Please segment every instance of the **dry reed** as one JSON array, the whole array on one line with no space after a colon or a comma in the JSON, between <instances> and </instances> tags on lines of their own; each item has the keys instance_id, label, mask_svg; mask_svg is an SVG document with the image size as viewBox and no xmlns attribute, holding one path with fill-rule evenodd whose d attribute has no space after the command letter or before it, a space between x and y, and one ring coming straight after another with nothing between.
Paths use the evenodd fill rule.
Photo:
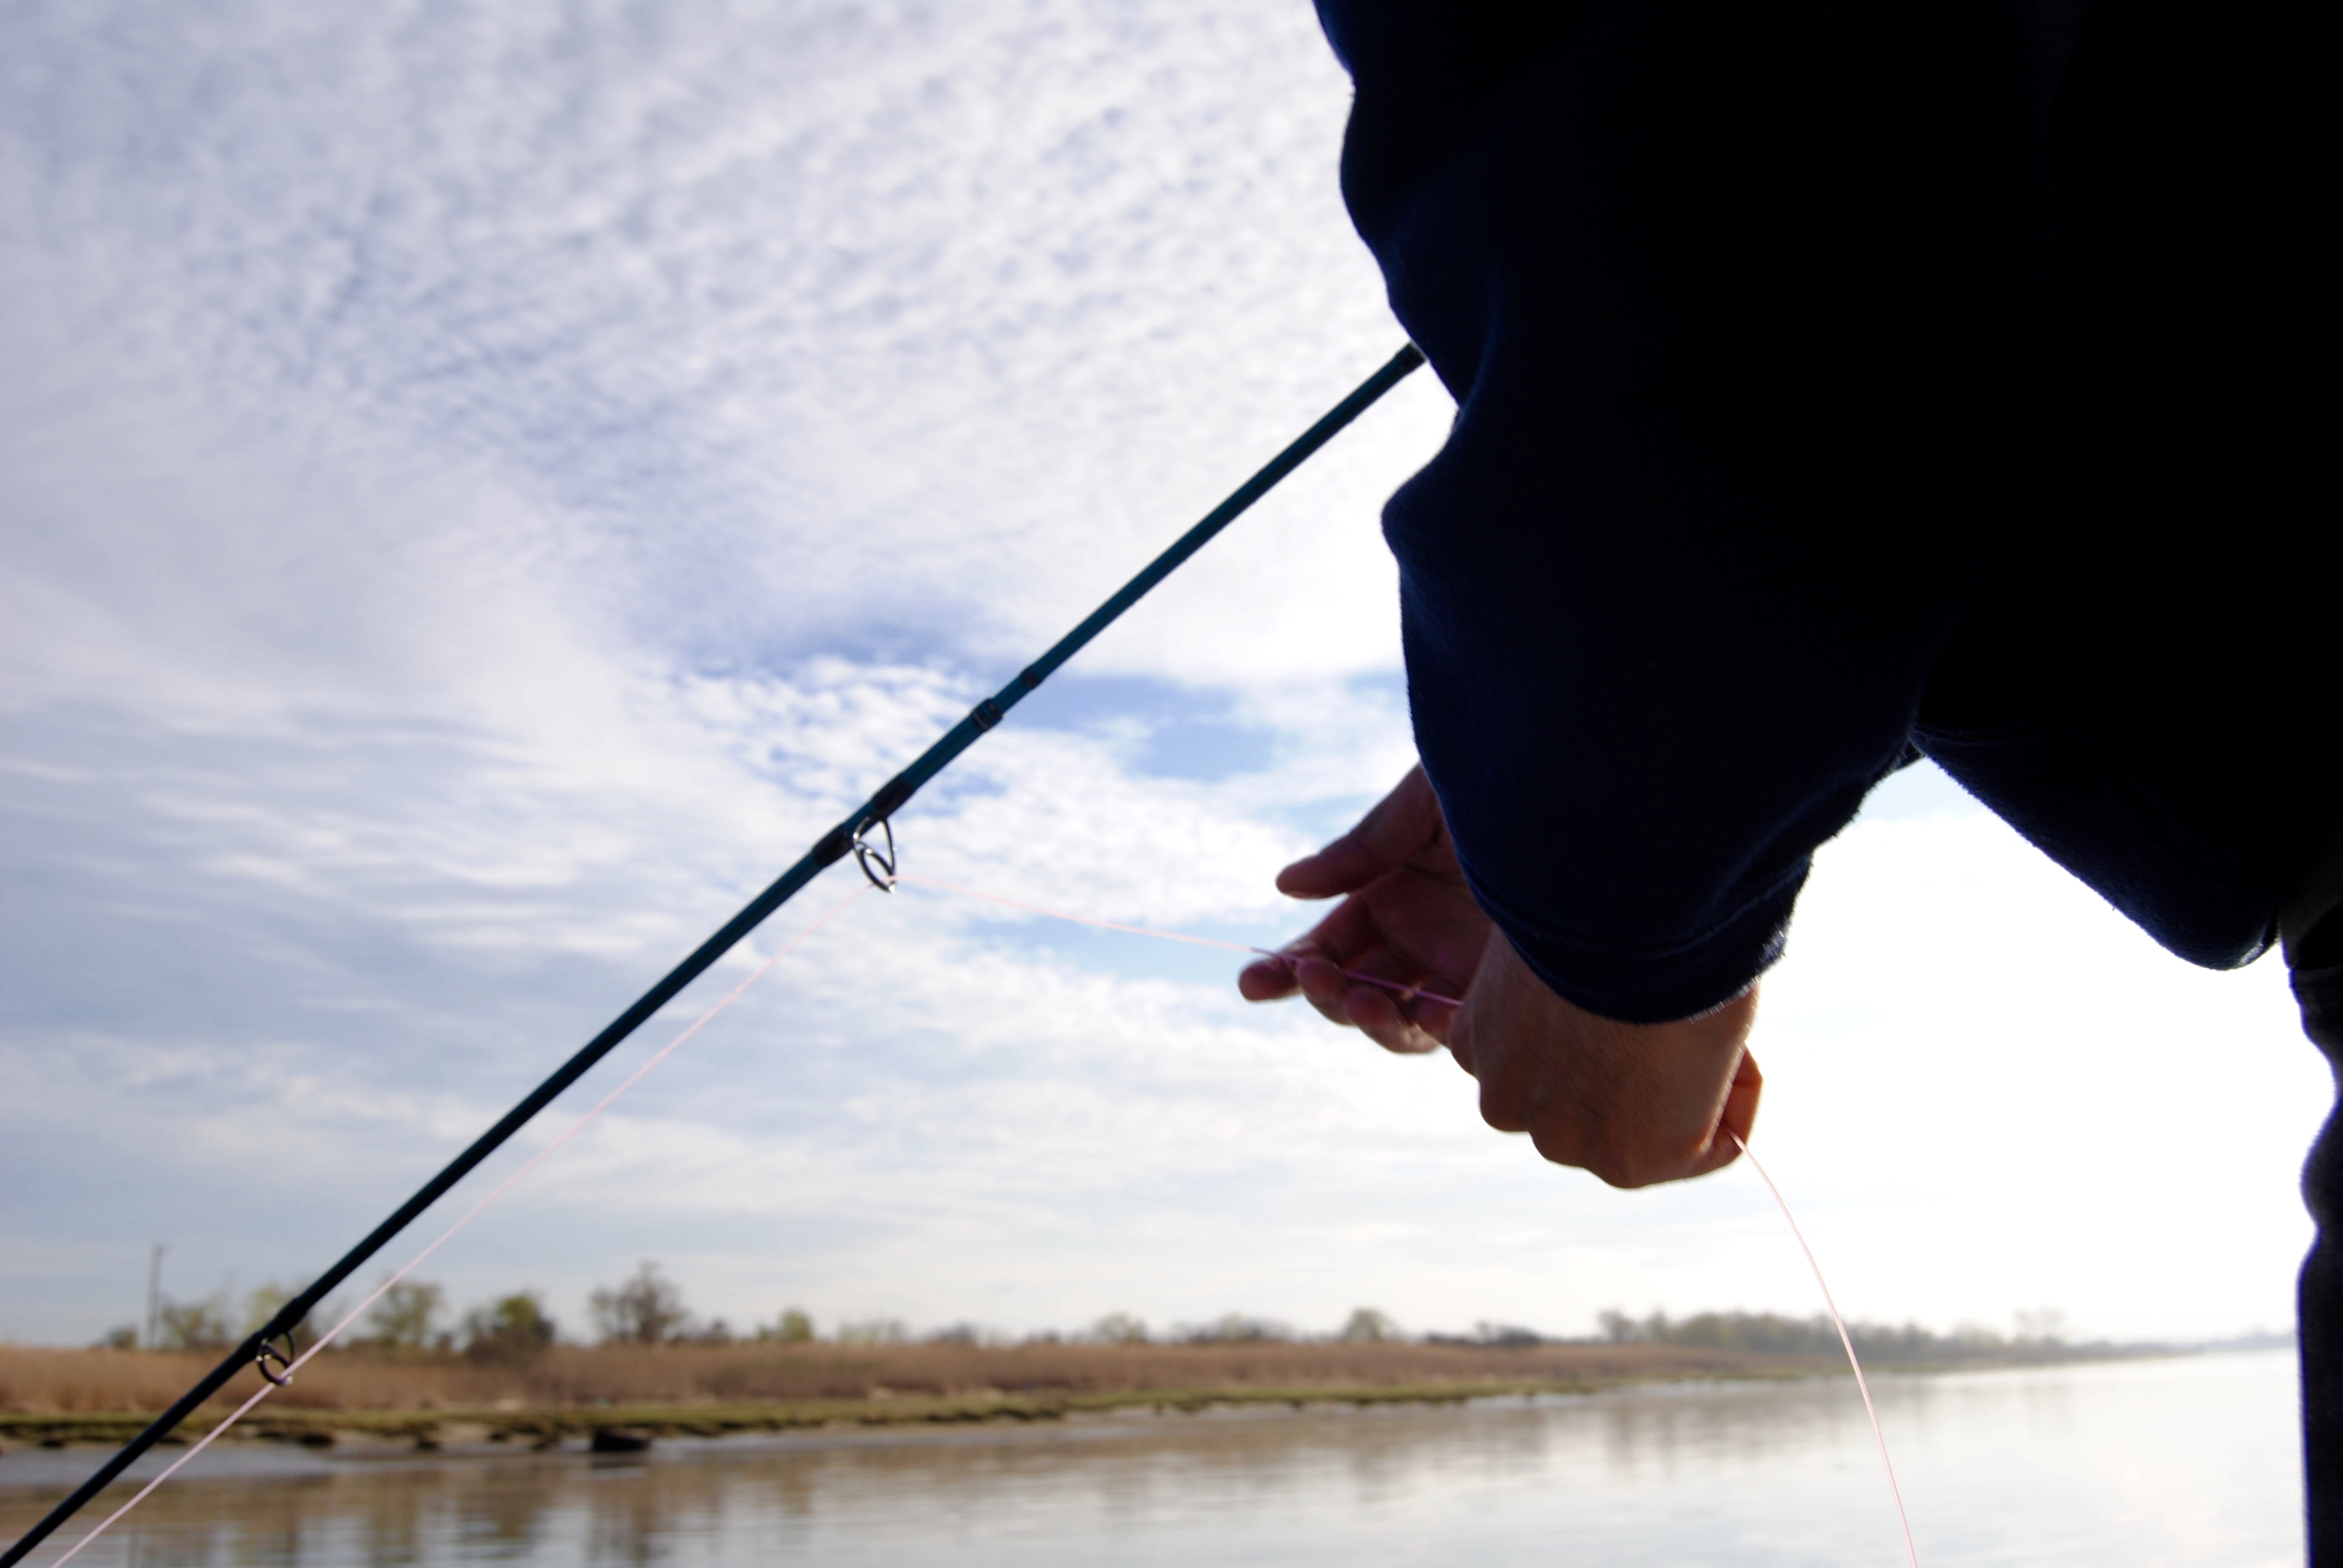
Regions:
<instances>
[{"instance_id":1,"label":"dry reed","mask_svg":"<svg viewBox=\"0 0 2343 1568\"><path fill-rule=\"evenodd\" d=\"M1052 1395L1449 1386L1484 1383L1586 1384L1660 1378L1765 1374L1828 1366L1810 1359L1654 1344L1553 1344L1521 1348L1395 1343L1268 1343L1228 1344L1036 1344L1024 1346L767 1344L556 1347L523 1365L484 1365L448 1354L341 1352L320 1356L270 1402L278 1409L333 1411L571 1410L601 1405L690 1405L989 1394ZM211 1365L211 1358L184 1353L0 1348L0 1412L35 1416L151 1412L165 1407ZM230 1403L250 1390L241 1378L213 1403Z\"/></svg>"}]
</instances>

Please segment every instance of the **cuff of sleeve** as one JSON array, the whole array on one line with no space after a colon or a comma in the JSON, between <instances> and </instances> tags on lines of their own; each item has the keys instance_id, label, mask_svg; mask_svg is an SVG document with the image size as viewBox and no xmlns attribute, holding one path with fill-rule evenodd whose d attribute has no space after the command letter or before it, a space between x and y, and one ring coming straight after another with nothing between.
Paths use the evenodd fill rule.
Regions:
<instances>
[{"instance_id":1,"label":"cuff of sleeve","mask_svg":"<svg viewBox=\"0 0 2343 1568\"><path fill-rule=\"evenodd\" d=\"M1705 1013L1736 998L1783 956L1792 910L1809 868L1804 861L1795 871L1722 925L1684 947L1660 950L1618 948L1544 931L1489 898L1482 883L1465 869L1477 899L1540 979L1570 1003L1602 1017L1634 1024L1668 1022Z\"/></svg>"}]
</instances>

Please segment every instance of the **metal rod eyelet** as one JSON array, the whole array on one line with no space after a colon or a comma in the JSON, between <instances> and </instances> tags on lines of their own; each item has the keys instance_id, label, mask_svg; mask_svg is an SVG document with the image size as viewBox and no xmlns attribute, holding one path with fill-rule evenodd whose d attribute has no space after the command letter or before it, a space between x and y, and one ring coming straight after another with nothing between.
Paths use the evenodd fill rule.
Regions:
<instances>
[{"instance_id":1,"label":"metal rod eyelet","mask_svg":"<svg viewBox=\"0 0 2343 1568\"><path fill-rule=\"evenodd\" d=\"M292 1380L292 1370L297 1349L290 1330L278 1332L263 1341L255 1357L255 1363L261 1376L278 1388L288 1387ZM272 1362L283 1369L281 1372L272 1369Z\"/></svg>"},{"instance_id":2,"label":"metal rod eyelet","mask_svg":"<svg viewBox=\"0 0 2343 1568\"><path fill-rule=\"evenodd\" d=\"M871 884L881 891L890 893L894 890L897 870L898 853L890 819L880 818L873 823L866 823L853 837L851 847L859 866ZM883 831L886 848L881 849L869 841L866 835L873 825Z\"/></svg>"}]
</instances>

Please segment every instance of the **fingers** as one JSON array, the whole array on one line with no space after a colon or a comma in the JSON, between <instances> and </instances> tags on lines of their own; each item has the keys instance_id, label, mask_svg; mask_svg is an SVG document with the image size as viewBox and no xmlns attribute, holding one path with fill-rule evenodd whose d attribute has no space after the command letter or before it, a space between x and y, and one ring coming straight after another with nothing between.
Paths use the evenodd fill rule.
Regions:
<instances>
[{"instance_id":1,"label":"fingers","mask_svg":"<svg viewBox=\"0 0 2343 1568\"><path fill-rule=\"evenodd\" d=\"M1373 951L1345 969L1312 944L1298 944L1287 952L1250 964L1239 975L1240 993L1255 1001L1275 1000L1300 992L1322 1017L1338 1025L1357 1028L1384 1048L1398 1053L1419 1054L1439 1049L1454 1009L1410 996L1404 981L1387 978L1383 972L1397 961L1382 950Z\"/></svg>"},{"instance_id":2,"label":"fingers","mask_svg":"<svg viewBox=\"0 0 2343 1568\"><path fill-rule=\"evenodd\" d=\"M1407 1023L1390 1004L1390 999L1375 987L1357 981L1324 956L1304 956L1296 962L1296 977L1303 996L1320 1014L1337 1025L1360 1029L1386 1046L1403 1036Z\"/></svg>"},{"instance_id":3,"label":"fingers","mask_svg":"<svg viewBox=\"0 0 2343 1568\"><path fill-rule=\"evenodd\" d=\"M1282 1000L1295 993L1298 987L1292 962L1284 956L1262 957L1248 964L1240 971L1237 983L1241 995L1249 1001L1262 1002Z\"/></svg>"},{"instance_id":4,"label":"fingers","mask_svg":"<svg viewBox=\"0 0 2343 1568\"><path fill-rule=\"evenodd\" d=\"M1239 991L1250 1000L1269 1001L1301 993L1329 1021L1359 1029L1390 1050L1421 1054L1443 1044L1457 1011L1453 1003L1426 1001L1415 993L1420 986L1460 996L1469 984L1489 927L1458 870L1435 798L1419 765L1340 839L1282 871L1277 885L1289 895L1315 899L1350 893L1319 925L1282 952L1248 964L1238 976Z\"/></svg>"},{"instance_id":5,"label":"fingers","mask_svg":"<svg viewBox=\"0 0 2343 1568\"><path fill-rule=\"evenodd\" d=\"M1294 955L1293 963L1298 988L1309 1004L1330 1021L1347 1028L1352 1024L1343 999L1350 986L1338 965L1322 953L1302 952Z\"/></svg>"},{"instance_id":6,"label":"fingers","mask_svg":"<svg viewBox=\"0 0 2343 1568\"><path fill-rule=\"evenodd\" d=\"M1315 853L1283 868L1275 880L1279 890L1291 897L1318 900L1354 891L1440 840L1445 832L1437 800L1419 763L1348 832Z\"/></svg>"},{"instance_id":7,"label":"fingers","mask_svg":"<svg viewBox=\"0 0 2343 1568\"><path fill-rule=\"evenodd\" d=\"M1251 1000L1275 1000L1292 994L1297 989L1333 1022L1348 1023L1339 1008L1330 1010L1326 999L1342 985L1337 970L1361 968L1385 945L1373 911L1363 900L1348 898L1321 922L1273 957L1265 957L1246 966L1239 974L1239 991ZM1330 974L1314 987L1302 980L1302 966L1313 962L1328 969Z\"/></svg>"},{"instance_id":8,"label":"fingers","mask_svg":"<svg viewBox=\"0 0 2343 1568\"><path fill-rule=\"evenodd\" d=\"M1577 1009L1545 986L1501 937L1493 937L1463 1011L1448 1036L1452 1054L1480 1083L1483 1119L1500 1131L1525 1131L1544 1159L1585 1169L1614 1186L1636 1187L1703 1174L1738 1156L1731 1133L1748 1135L1762 1090L1762 1075L1743 1045L1755 1017L1755 990L1708 1013L1669 1023L1639 1026L1604 1019Z\"/></svg>"},{"instance_id":9,"label":"fingers","mask_svg":"<svg viewBox=\"0 0 2343 1568\"><path fill-rule=\"evenodd\" d=\"M1306 992L1315 984L1314 1006L1334 1021L1354 1027L1388 1050L1403 1054L1422 1054L1438 1049L1442 1040L1427 1027L1420 999L1415 996L1401 959L1385 948L1363 954L1342 971L1322 962L1312 963L1303 982Z\"/></svg>"},{"instance_id":10,"label":"fingers","mask_svg":"<svg viewBox=\"0 0 2343 1568\"><path fill-rule=\"evenodd\" d=\"M1265 956L1245 966L1237 977L1240 992L1248 1001L1279 1000L1300 990L1309 997L1309 989L1301 983L1298 965L1308 960L1318 960L1337 969L1351 967L1358 956L1382 944L1371 914L1357 900L1347 900L1322 921L1275 956ZM1329 1013L1334 1022L1346 1022L1342 1017Z\"/></svg>"},{"instance_id":11,"label":"fingers","mask_svg":"<svg viewBox=\"0 0 2343 1568\"><path fill-rule=\"evenodd\" d=\"M1753 1056L1745 1049L1737 1064L1717 1126L1705 1154L1692 1175L1705 1175L1739 1159L1743 1145L1752 1137L1755 1115L1763 1087L1763 1076Z\"/></svg>"},{"instance_id":12,"label":"fingers","mask_svg":"<svg viewBox=\"0 0 2343 1568\"><path fill-rule=\"evenodd\" d=\"M1351 986L1341 966L1316 940L1314 932L1276 955L1261 959L1239 972L1239 990L1249 1000L1276 1000L1298 992L1329 1021L1349 1028L1353 1022L1342 1000Z\"/></svg>"}]
</instances>

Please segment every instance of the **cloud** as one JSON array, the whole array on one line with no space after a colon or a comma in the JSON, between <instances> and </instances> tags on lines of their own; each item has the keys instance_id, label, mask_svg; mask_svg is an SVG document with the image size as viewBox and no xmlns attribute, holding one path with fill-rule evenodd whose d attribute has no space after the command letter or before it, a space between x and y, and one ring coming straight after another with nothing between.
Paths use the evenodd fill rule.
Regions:
<instances>
[{"instance_id":1,"label":"cloud","mask_svg":"<svg viewBox=\"0 0 2343 1568\"><path fill-rule=\"evenodd\" d=\"M85 7L34 9L13 23L23 90L6 116L11 277L62 340L35 362L86 374L177 358L207 403L227 390L244 441L350 413L417 449L419 470L471 465L535 511L541 526L485 548L464 518L465 556L514 552L582 566L605 613L689 662L785 659L842 645L963 648L1008 660L1052 634L1397 347L1371 262L1345 225L1329 173L1348 89L1302 9L1144 20L1102 5L1011 12L835 5L649 24L639 13L489 7L402 25L216 5L114 25ZM1193 569L1178 589L1099 649L1091 665L1224 681L1250 671L1347 674L1393 664L1390 569L1368 526L1378 498L1437 444L1442 399L1423 376L1391 416Z\"/></svg>"},{"instance_id":2,"label":"cloud","mask_svg":"<svg viewBox=\"0 0 2343 1568\"><path fill-rule=\"evenodd\" d=\"M0 1335L73 1339L136 1313L150 1239L171 1239L174 1289L311 1272L924 745L1387 355L1398 339L1332 177L1347 90L1301 7L1129 8L1059 0L1029 7L325 8L16 6L0 32ZM1237 1003L1224 961L914 892L864 899L443 1260L458 1294L544 1283L574 1323L586 1288L659 1255L709 1310L1068 1325L1118 1306L1165 1322L1237 1308L1322 1325L1370 1301L1422 1327L1496 1317L1574 1331L1601 1305L1812 1307L1802 1262L1747 1173L1633 1196L1548 1168L1477 1123L1471 1084L1443 1060L1396 1061L1289 1010ZM2093 1331L2180 1333L2281 1321L2304 1227L2288 1184L2326 1090L2269 967L2231 978L2185 971L1925 771L1825 854L1765 1003L1764 1141L1855 1312L1939 1322L2056 1302ZM1272 942L1310 919L1270 893L1275 866L1339 826L1406 765L1391 566L1373 531L1379 498L1437 445L1448 407L1420 375L1111 631L902 813L910 868L1088 914ZM811 908L792 907L565 1104L636 1060Z\"/></svg>"}]
</instances>

